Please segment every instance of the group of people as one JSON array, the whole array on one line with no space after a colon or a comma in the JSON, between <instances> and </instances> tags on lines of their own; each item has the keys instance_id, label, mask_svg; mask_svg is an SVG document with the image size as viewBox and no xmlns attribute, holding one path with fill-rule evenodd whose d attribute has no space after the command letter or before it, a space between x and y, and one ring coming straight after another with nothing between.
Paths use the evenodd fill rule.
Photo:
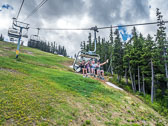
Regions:
<instances>
[{"instance_id":1,"label":"group of people","mask_svg":"<svg viewBox=\"0 0 168 126\"><path fill-rule=\"evenodd\" d=\"M91 77L92 76L96 77L97 74L97 77L101 77L101 79L104 79L104 70L101 69L101 66L106 65L104 64L108 63L108 60L103 63L99 63L101 62L99 60L96 64L95 61L96 60L88 60L86 63L85 60L84 60L80 63L79 67L81 68L81 72L83 73L83 77L88 77L88 73Z\"/></svg>"}]
</instances>

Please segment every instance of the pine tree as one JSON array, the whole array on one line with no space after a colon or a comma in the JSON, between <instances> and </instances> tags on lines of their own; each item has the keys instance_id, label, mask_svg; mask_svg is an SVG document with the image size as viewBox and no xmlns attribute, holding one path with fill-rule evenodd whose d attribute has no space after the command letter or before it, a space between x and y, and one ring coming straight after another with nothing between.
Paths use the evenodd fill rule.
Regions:
<instances>
[{"instance_id":1,"label":"pine tree","mask_svg":"<svg viewBox=\"0 0 168 126\"><path fill-rule=\"evenodd\" d=\"M135 84L133 79L133 75L132 72L133 74L132 69L133 69L131 65L132 56L131 53L133 47L131 43L131 40L127 42L124 46L124 50L123 63L123 67L128 70L126 71L125 69L125 72L130 72L129 73L130 79L131 81L133 93L134 92L136 91ZM126 76L126 73L125 74Z\"/></svg>"},{"instance_id":2,"label":"pine tree","mask_svg":"<svg viewBox=\"0 0 168 126\"><path fill-rule=\"evenodd\" d=\"M158 59L156 63L158 68L156 72L156 77L157 81L160 85L158 86L161 86L156 88L160 88L162 91L162 95L166 94L165 93L166 86L168 89L168 79L167 62L167 51L166 53L167 46L166 35L165 31L166 29L165 24L163 20L163 15L161 15L161 13L157 7L156 14L158 23L157 25L158 27L156 36L157 48L157 59Z\"/></svg>"},{"instance_id":3,"label":"pine tree","mask_svg":"<svg viewBox=\"0 0 168 126\"><path fill-rule=\"evenodd\" d=\"M84 51L84 47L83 42L81 42L80 47L81 51Z\"/></svg>"},{"instance_id":4,"label":"pine tree","mask_svg":"<svg viewBox=\"0 0 168 126\"><path fill-rule=\"evenodd\" d=\"M129 69L130 77L133 82L132 81L132 86L134 93L136 90L136 76L138 72L137 73L138 69L136 69L140 67L138 67L139 59L139 53L141 53L137 50L139 50L139 46L140 46L137 32L135 26L132 30L132 34L133 36L130 41L131 46L132 45L130 49L129 56L129 60L130 58L129 63Z\"/></svg>"},{"instance_id":5,"label":"pine tree","mask_svg":"<svg viewBox=\"0 0 168 126\"><path fill-rule=\"evenodd\" d=\"M125 70L125 79L127 85L128 83L128 79L129 65L129 60L130 62L129 55L130 47L130 43L128 43L130 42L126 43L122 46L124 46L123 49L124 56L123 57L123 67Z\"/></svg>"},{"instance_id":6,"label":"pine tree","mask_svg":"<svg viewBox=\"0 0 168 126\"><path fill-rule=\"evenodd\" d=\"M137 58L138 72L138 89L140 93L141 91L141 70L142 64L143 62L141 58L143 51L142 52L143 45L145 41L145 40L142 34L140 32L140 35L138 39L139 39L138 43L136 47L137 52L136 53Z\"/></svg>"},{"instance_id":7,"label":"pine tree","mask_svg":"<svg viewBox=\"0 0 168 126\"><path fill-rule=\"evenodd\" d=\"M142 50L143 54L141 55L142 65L141 67L142 71L143 82L143 86L142 90L145 96L145 81L149 86L151 81L151 94L152 98L151 100L153 103L154 89L154 65L153 65L155 61L155 58L156 46L153 40L152 41L152 37L148 34L147 38L144 43L143 46Z\"/></svg>"},{"instance_id":8,"label":"pine tree","mask_svg":"<svg viewBox=\"0 0 168 126\"><path fill-rule=\"evenodd\" d=\"M113 44L113 32L112 27L111 25L110 32L110 37L109 35L110 39L110 43Z\"/></svg>"},{"instance_id":9,"label":"pine tree","mask_svg":"<svg viewBox=\"0 0 168 126\"><path fill-rule=\"evenodd\" d=\"M4 38L2 34L1 33L0 40L0 41L4 41Z\"/></svg>"},{"instance_id":10,"label":"pine tree","mask_svg":"<svg viewBox=\"0 0 168 126\"><path fill-rule=\"evenodd\" d=\"M121 79L121 77L123 73L123 51L122 44L119 33L118 29L116 29L115 33L114 31L115 36L114 43L113 58L114 71L118 76L118 81L122 80Z\"/></svg>"},{"instance_id":11,"label":"pine tree","mask_svg":"<svg viewBox=\"0 0 168 126\"><path fill-rule=\"evenodd\" d=\"M97 47L96 53L99 54L101 54L101 40L100 36L98 36Z\"/></svg>"},{"instance_id":12,"label":"pine tree","mask_svg":"<svg viewBox=\"0 0 168 126\"><path fill-rule=\"evenodd\" d=\"M83 50L86 51L86 43L87 42L83 41Z\"/></svg>"}]
</instances>

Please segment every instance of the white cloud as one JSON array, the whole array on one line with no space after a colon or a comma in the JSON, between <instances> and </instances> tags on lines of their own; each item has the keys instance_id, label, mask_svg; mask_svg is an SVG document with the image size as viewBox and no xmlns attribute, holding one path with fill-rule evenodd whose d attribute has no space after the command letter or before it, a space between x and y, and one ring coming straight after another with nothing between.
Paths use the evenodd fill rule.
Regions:
<instances>
[{"instance_id":1,"label":"white cloud","mask_svg":"<svg viewBox=\"0 0 168 126\"><path fill-rule=\"evenodd\" d=\"M47 14L48 8L47 8L51 3L41 8L36 14L31 17L28 21L31 27L55 28L89 28L98 25L98 27L105 26L123 24L141 23L146 22L151 22L156 21L156 7L160 8L165 20L168 20L168 11L167 9L168 5L168 1L164 0L148 0L148 2L145 0L141 0L139 10L136 11L138 5L132 5L133 0L121 0L121 4L116 5L121 17L117 17L116 13L113 13L114 9L110 7L116 7L115 6L108 5L107 9L106 6L101 6L100 1L98 5L102 8L96 7L97 3L95 3L91 0L80 0L85 3L80 11L79 7L76 8L80 13L75 14L75 9L69 13L67 11L63 12L62 7L57 10L62 12L54 12L57 8L50 8L50 13L53 9L52 15L50 19L50 14L48 14L48 18L44 18ZM91 31L44 31L40 30L40 37L49 41L56 41L57 43L65 46L69 54L72 55L80 50L80 41L87 41L89 32L94 33ZM0 5L3 3L10 3L14 7L14 11L8 11L0 12L0 33L3 33L3 35L7 36L7 29L11 26L12 22L12 17L16 16L16 14L20 5L20 0L10 1L12 0L1 0ZM31 1L26 1L21 12L20 16L20 20L27 16L36 5L36 2L31 4L34 0L29 0ZM151 25L149 26L138 26L137 28L138 32L142 32L146 36L149 32L152 36L156 33L157 25ZM105 30L99 30L98 36L105 37L107 41L108 40L110 28ZM37 30L29 29L29 37L33 34L37 34ZM92 16L89 11L93 6L95 4L95 9L99 9L99 11L93 10ZM100 13L100 15L106 15L106 16L95 18L95 13ZM72 8L67 5L72 3L65 0L64 2L67 2L64 7L68 7L69 9ZM141 10L142 13L149 12L143 17L137 15L141 15ZM112 18L105 19L101 19L104 17L108 17L108 14ZM106 0L102 5L109 3L114 3L112 2L106 2L109 0ZM130 33L132 27L128 27L128 32ZM111 21L107 25L106 20L107 20ZM79 6L81 6L83 2L79 2ZM140 8L144 7L145 11L140 9ZM146 6L142 6L144 1ZM130 15L128 14L132 15L129 17L125 17ZM132 19L126 20L129 18L134 18ZM46 12L44 17L43 17L45 11ZM135 1L134 4L138 4ZM148 8L149 5L152 8ZM23 39L26 41L28 39ZM105 13L102 11L105 10ZM73 4L75 1L73 0ZM103 23L101 22L106 21ZM77 4L74 5L77 6Z\"/></svg>"}]
</instances>

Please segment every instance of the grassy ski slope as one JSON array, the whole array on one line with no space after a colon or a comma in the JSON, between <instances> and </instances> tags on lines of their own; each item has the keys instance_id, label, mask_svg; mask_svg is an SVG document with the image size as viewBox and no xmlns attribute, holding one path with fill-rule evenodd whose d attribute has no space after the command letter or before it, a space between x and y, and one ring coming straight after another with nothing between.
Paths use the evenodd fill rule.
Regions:
<instances>
[{"instance_id":1,"label":"grassy ski slope","mask_svg":"<svg viewBox=\"0 0 168 126\"><path fill-rule=\"evenodd\" d=\"M66 125L81 126L90 125L101 126L105 125L110 126L139 126L143 125L148 126L161 125L166 126L168 122L151 108L134 96L124 91L121 91L110 87L98 81L87 78L84 78L80 75L74 73L67 65L72 63L72 60L67 58L40 51L40 50L25 47L21 47L19 59L15 60L15 53L16 45L11 43L4 42L0 42L0 125Z\"/></svg>"}]
</instances>

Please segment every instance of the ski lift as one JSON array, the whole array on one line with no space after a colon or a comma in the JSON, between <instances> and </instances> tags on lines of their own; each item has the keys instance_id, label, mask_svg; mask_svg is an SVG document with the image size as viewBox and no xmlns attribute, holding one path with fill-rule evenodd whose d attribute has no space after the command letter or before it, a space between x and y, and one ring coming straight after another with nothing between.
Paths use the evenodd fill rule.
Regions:
<instances>
[{"instance_id":1,"label":"ski lift","mask_svg":"<svg viewBox=\"0 0 168 126\"><path fill-rule=\"evenodd\" d=\"M12 28L9 28L8 30L8 34L9 38L19 38L21 35L20 30L15 27L16 23L15 25L16 19L14 17L13 20Z\"/></svg>"},{"instance_id":2,"label":"ski lift","mask_svg":"<svg viewBox=\"0 0 168 126\"><path fill-rule=\"evenodd\" d=\"M98 31L98 30L97 26L93 27L89 30L94 30L94 42L95 46L94 51L87 51L89 52L82 51L78 52L77 56L76 56L73 64L73 68L76 72L80 72L80 66L79 68L80 62L82 62L84 59L86 63L88 61L91 60L89 61L94 60L95 60L95 62L99 61L100 59L100 58L99 54L96 54L96 42L97 44L96 34Z\"/></svg>"},{"instance_id":3,"label":"ski lift","mask_svg":"<svg viewBox=\"0 0 168 126\"><path fill-rule=\"evenodd\" d=\"M81 70L79 66L82 61L84 60L86 62L94 60L96 62L97 62L101 59L100 58L99 54L94 53L90 51L89 52L85 52L82 51L78 52L77 56L76 56L73 64L73 68L76 72L80 72L80 70Z\"/></svg>"},{"instance_id":4,"label":"ski lift","mask_svg":"<svg viewBox=\"0 0 168 126\"><path fill-rule=\"evenodd\" d=\"M40 41L40 37L37 35L31 35L30 37L30 41Z\"/></svg>"},{"instance_id":5,"label":"ski lift","mask_svg":"<svg viewBox=\"0 0 168 126\"><path fill-rule=\"evenodd\" d=\"M14 38L10 38L10 41L13 42L14 42Z\"/></svg>"},{"instance_id":6,"label":"ski lift","mask_svg":"<svg viewBox=\"0 0 168 126\"><path fill-rule=\"evenodd\" d=\"M11 38L19 38L21 35L20 31L17 29L13 28L9 28L8 32L8 36Z\"/></svg>"},{"instance_id":7,"label":"ski lift","mask_svg":"<svg viewBox=\"0 0 168 126\"><path fill-rule=\"evenodd\" d=\"M28 38L28 28L27 31L23 36L22 34L22 37L27 38Z\"/></svg>"},{"instance_id":8,"label":"ski lift","mask_svg":"<svg viewBox=\"0 0 168 126\"><path fill-rule=\"evenodd\" d=\"M25 34L23 35L22 36L22 37L27 38L29 37L27 36L29 35Z\"/></svg>"},{"instance_id":9,"label":"ski lift","mask_svg":"<svg viewBox=\"0 0 168 126\"><path fill-rule=\"evenodd\" d=\"M28 35L27 34L23 35L22 34L22 30L19 29L26 29L28 33L29 26L28 28L28 25L30 25L22 22L17 21L16 18L13 18L13 21L12 28L9 28L8 30L8 34L9 38L18 38L23 37L28 38ZM23 25L22 26L18 25L19 23Z\"/></svg>"},{"instance_id":10,"label":"ski lift","mask_svg":"<svg viewBox=\"0 0 168 126\"><path fill-rule=\"evenodd\" d=\"M19 54L20 45L22 34L23 29L26 29L28 32L29 26L28 28L29 24L22 22L16 20L18 19L14 18L13 17L13 21L12 28L9 28L8 33L8 35L10 39L13 38L18 38L18 41L16 53L16 58L18 58Z\"/></svg>"},{"instance_id":11,"label":"ski lift","mask_svg":"<svg viewBox=\"0 0 168 126\"><path fill-rule=\"evenodd\" d=\"M36 35L31 35L30 37L30 41L40 41L39 33L40 29L41 28L37 28L37 30L38 30Z\"/></svg>"}]
</instances>

